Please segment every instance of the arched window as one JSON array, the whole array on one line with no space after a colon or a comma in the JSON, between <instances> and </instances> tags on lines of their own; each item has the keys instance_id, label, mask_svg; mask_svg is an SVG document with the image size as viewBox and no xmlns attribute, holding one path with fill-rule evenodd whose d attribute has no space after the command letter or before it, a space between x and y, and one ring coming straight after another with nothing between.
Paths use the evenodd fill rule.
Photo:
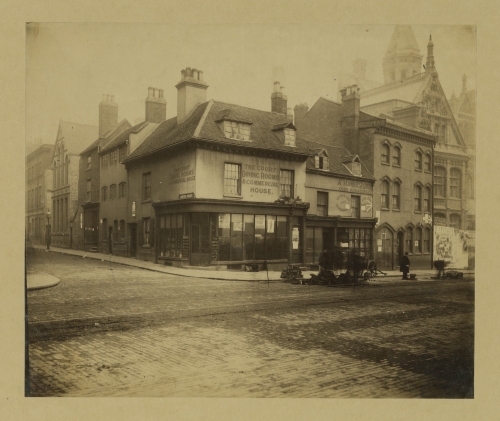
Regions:
<instances>
[{"instance_id":1,"label":"arched window","mask_svg":"<svg viewBox=\"0 0 500 421\"><path fill-rule=\"evenodd\" d=\"M120 241L125 241L125 222L124 220L120 220L119 227L119 231L120 233L119 238L120 236Z\"/></svg>"},{"instance_id":2,"label":"arched window","mask_svg":"<svg viewBox=\"0 0 500 421\"><path fill-rule=\"evenodd\" d=\"M400 210L400 184L397 180L393 183L392 194L392 209L395 210Z\"/></svg>"},{"instance_id":3,"label":"arched window","mask_svg":"<svg viewBox=\"0 0 500 421\"><path fill-rule=\"evenodd\" d=\"M126 197L126 184L127 183L123 182L119 184L119 190L118 197L121 198Z\"/></svg>"},{"instance_id":4,"label":"arched window","mask_svg":"<svg viewBox=\"0 0 500 421\"><path fill-rule=\"evenodd\" d=\"M415 170L422 170L422 154L420 151L416 151L415 154L415 162L414 166Z\"/></svg>"},{"instance_id":5,"label":"arched window","mask_svg":"<svg viewBox=\"0 0 500 421\"><path fill-rule=\"evenodd\" d=\"M424 164L424 170L427 172L431 172L432 164L431 157L430 153L426 153L425 155Z\"/></svg>"},{"instance_id":6,"label":"arched window","mask_svg":"<svg viewBox=\"0 0 500 421\"><path fill-rule=\"evenodd\" d=\"M431 190L430 187L425 187L424 191L423 206L423 211L426 212L430 212L431 208L430 203L431 194Z\"/></svg>"},{"instance_id":7,"label":"arched window","mask_svg":"<svg viewBox=\"0 0 500 421\"><path fill-rule=\"evenodd\" d=\"M430 247L431 229L428 227L426 227L424 233L424 240L423 249L424 253L430 253Z\"/></svg>"},{"instance_id":8,"label":"arched window","mask_svg":"<svg viewBox=\"0 0 500 421\"><path fill-rule=\"evenodd\" d=\"M421 186L417 184L417 185L414 186L414 210L417 211L421 211L422 207L421 206L422 194L422 190Z\"/></svg>"},{"instance_id":9,"label":"arched window","mask_svg":"<svg viewBox=\"0 0 500 421\"><path fill-rule=\"evenodd\" d=\"M412 227L408 227L406 231L406 251L410 253L413 253L413 229Z\"/></svg>"},{"instance_id":10,"label":"arched window","mask_svg":"<svg viewBox=\"0 0 500 421\"><path fill-rule=\"evenodd\" d=\"M107 188L105 185L103 188L102 186L101 193L101 201L107 201Z\"/></svg>"},{"instance_id":11,"label":"arched window","mask_svg":"<svg viewBox=\"0 0 500 421\"><path fill-rule=\"evenodd\" d=\"M466 176L467 197L467 198L472 199L474 198L474 187L472 178L471 174L467 173Z\"/></svg>"},{"instance_id":12,"label":"arched window","mask_svg":"<svg viewBox=\"0 0 500 421\"><path fill-rule=\"evenodd\" d=\"M415 248L415 252L418 253L422 253L422 229L421 227L417 227L416 229Z\"/></svg>"},{"instance_id":13,"label":"arched window","mask_svg":"<svg viewBox=\"0 0 500 421\"><path fill-rule=\"evenodd\" d=\"M461 219L460 215L456 214L451 214L450 217L450 226L454 228L459 229L461 228Z\"/></svg>"},{"instance_id":14,"label":"arched window","mask_svg":"<svg viewBox=\"0 0 500 421\"><path fill-rule=\"evenodd\" d=\"M450 197L455 198L461 198L461 173L459 169L453 168L452 168L450 172Z\"/></svg>"},{"instance_id":15,"label":"arched window","mask_svg":"<svg viewBox=\"0 0 500 421\"><path fill-rule=\"evenodd\" d=\"M434 193L435 197L446 197L445 193L446 191L446 187L445 183L446 177L446 172L445 168L441 167L435 167L434 172Z\"/></svg>"},{"instance_id":16,"label":"arched window","mask_svg":"<svg viewBox=\"0 0 500 421\"><path fill-rule=\"evenodd\" d=\"M109 194L109 200L115 200L116 198L116 184L112 184L110 187Z\"/></svg>"},{"instance_id":17,"label":"arched window","mask_svg":"<svg viewBox=\"0 0 500 421\"><path fill-rule=\"evenodd\" d=\"M381 208L389 209L389 183L387 180L383 180L382 183L381 188L382 186L381 193Z\"/></svg>"},{"instance_id":18,"label":"arched window","mask_svg":"<svg viewBox=\"0 0 500 421\"><path fill-rule=\"evenodd\" d=\"M388 144L383 144L381 150L381 161L382 163L389 164L390 149Z\"/></svg>"},{"instance_id":19,"label":"arched window","mask_svg":"<svg viewBox=\"0 0 500 421\"><path fill-rule=\"evenodd\" d=\"M393 165L396 166L401 166L401 149L397 146L396 145L393 149Z\"/></svg>"}]
</instances>

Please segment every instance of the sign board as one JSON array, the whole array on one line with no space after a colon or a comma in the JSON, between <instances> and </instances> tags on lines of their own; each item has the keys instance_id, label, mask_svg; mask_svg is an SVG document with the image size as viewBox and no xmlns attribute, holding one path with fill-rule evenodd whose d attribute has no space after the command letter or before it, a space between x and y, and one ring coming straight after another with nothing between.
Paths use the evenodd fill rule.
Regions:
<instances>
[{"instance_id":1,"label":"sign board","mask_svg":"<svg viewBox=\"0 0 500 421\"><path fill-rule=\"evenodd\" d=\"M219 228L225 228L229 229L230 227L230 214L220 214L219 217Z\"/></svg>"},{"instance_id":2,"label":"sign board","mask_svg":"<svg viewBox=\"0 0 500 421\"><path fill-rule=\"evenodd\" d=\"M261 215L256 215L255 218L255 229L265 229L265 216Z\"/></svg>"},{"instance_id":3,"label":"sign board","mask_svg":"<svg viewBox=\"0 0 500 421\"><path fill-rule=\"evenodd\" d=\"M432 222L432 217L429 215L431 214L425 213L423 217L423 219L424 223L431 224Z\"/></svg>"},{"instance_id":4,"label":"sign board","mask_svg":"<svg viewBox=\"0 0 500 421\"><path fill-rule=\"evenodd\" d=\"M295 250L299 249L299 228L297 227L293 227L292 232L292 248Z\"/></svg>"},{"instance_id":5,"label":"sign board","mask_svg":"<svg viewBox=\"0 0 500 421\"><path fill-rule=\"evenodd\" d=\"M187 258L189 255L189 236L183 236L182 247L182 257Z\"/></svg>"},{"instance_id":6,"label":"sign board","mask_svg":"<svg viewBox=\"0 0 500 421\"><path fill-rule=\"evenodd\" d=\"M132 217L135 217L136 215L136 202L134 202L136 201L132 202Z\"/></svg>"},{"instance_id":7,"label":"sign board","mask_svg":"<svg viewBox=\"0 0 500 421\"><path fill-rule=\"evenodd\" d=\"M368 128L384 126L386 125L386 120L384 119L376 119L378 120L361 121L358 125L359 128Z\"/></svg>"},{"instance_id":8,"label":"sign board","mask_svg":"<svg viewBox=\"0 0 500 421\"><path fill-rule=\"evenodd\" d=\"M219 244L218 237L212 237L211 248L211 261L213 262L218 261L218 256Z\"/></svg>"}]
</instances>

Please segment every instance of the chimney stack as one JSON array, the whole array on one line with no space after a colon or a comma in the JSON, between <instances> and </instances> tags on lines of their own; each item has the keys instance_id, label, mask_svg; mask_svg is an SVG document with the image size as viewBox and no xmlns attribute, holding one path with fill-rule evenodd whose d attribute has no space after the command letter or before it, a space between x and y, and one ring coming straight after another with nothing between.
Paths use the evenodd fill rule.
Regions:
<instances>
[{"instance_id":1,"label":"chimney stack","mask_svg":"<svg viewBox=\"0 0 500 421\"><path fill-rule=\"evenodd\" d=\"M274 87L273 92L271 96L271 111L277 113L283 114L283 115L287 116L287 97L285 94L285 87L281 85L279 81L274 81Z\"/></svg>"},{"instance_id":2,"label":"chimney stack","mask_svg":"<svg viewBox=\"0 0 500 421\"><path fill-rule=\"evenodd\" d=\"M308 112L309 108L307 103L302 103L304 104L299 104L294 107L294 126L298 129L302 126L302 122L305 115Z\"/></svg>"},{"instance_id":3,"label":"chimney stack","mask_svg":"<svg viewBox=\"0 0 500 421\"><path fill-rule=\"evenodd\" d=\"M294 118L293 113L293 111L291 107L288 107L287 110L287 120L292 123L293 123Z\"/></svg>"},{"instance_id":4,"label":"chimney stack","mask_svg":"<svg viewBox=\"0 0 500 421\"><path fill-rule=\"evenodd\" d=\"M165 120L166 120L166 101L164 97L164 90L150 87L148 89L148 96L145 101L145 120L148 122L155 123L159 124Z\"/></svg>"},{"instance_id":5,"label":"chimney stack","mask_svg":"<svg viewBox=\"0 0 500 421\"><path fill-rule=\"evenodd\" d=\"M118 105L115 101L114 95L103 94L101 103L99 105L99 136L101 137L107 132L117 126L118 122Z\"/></svg>"},{"instance_id":6,"label":"chimney stack","mask_svg":"<svg viewBox=\"0 0 500 421\"><path fill-rule=\"evenodd\" d=\"M359 145L358 138L359 132L358 128L360 108L360 100L359 89L356 84L342 89L340 91L342 99L341 107L342 113L342 132L344 147L353 154L359 154Z\"/></svg>"},{"instance_id":7,"label":"chimney stack","mask_svg":"<svg viewBox=\"0 0 500 421\"><path fill-rule=\"evenodd\" d=\"M208 87L207 83L203 81L203 71L187 67L187 68L181 70L181 80L177 83L176 87L178 91L177 98L177 122L178 124L185 120L196 107L199 104L206 102L206 91Z\"/></svg>"}]
</instances>

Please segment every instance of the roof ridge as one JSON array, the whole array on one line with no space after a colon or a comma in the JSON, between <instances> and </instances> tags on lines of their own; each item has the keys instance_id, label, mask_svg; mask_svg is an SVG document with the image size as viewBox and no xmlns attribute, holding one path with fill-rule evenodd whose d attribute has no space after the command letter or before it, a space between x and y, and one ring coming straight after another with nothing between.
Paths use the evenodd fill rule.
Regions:
<instances>
[{"instance_id":1,"label":"roof ridge","mask_svg":"<svg viewBox=\"0 0 500 421\"><path fill-rule=\"evenodd\" d=\"M227 105L234 106L247 109L256 111L269 114L274 114L279 115L285 117L283 114L272 111L267 111L255 108L242 105L235 104L221 101L215 100L211 100L215 103L223 104Z\"/></svg>"},{"instance_id":2,"label":"roof ridge","mask_svg":"<svg viewBox=\"0 0 500 421\"><path fill-rule=\"evenodd\" d=\"M195 138L199 138L200 133L202 128L211 109L214 102L214 100L209 100L207 105L199 121L193 134L194 139Z\"/></svg>"}]
</instances>

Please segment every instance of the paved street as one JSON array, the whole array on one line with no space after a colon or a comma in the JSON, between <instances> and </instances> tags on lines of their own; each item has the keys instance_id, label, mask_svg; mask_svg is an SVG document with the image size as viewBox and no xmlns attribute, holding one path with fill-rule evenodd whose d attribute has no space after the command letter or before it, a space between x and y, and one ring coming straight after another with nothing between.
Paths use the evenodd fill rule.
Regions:
<instances>
[{"instance_id":1,"label":"paved street","mask_svg":"<svg viewBox=\"0 0 500 421\"><path fill-rule=\"evenodd\" d=\"M178 277L131 267L51 253L39 252L30 267L58 277L61 281L58 286L28 293L30 380L31 396L146 396L227 397L473 397L474 283L472 277L454 281L391 282L355 288L331 288L320 286L303 286L280 283L221 281Z\"/></svg>"}]
</instances>

